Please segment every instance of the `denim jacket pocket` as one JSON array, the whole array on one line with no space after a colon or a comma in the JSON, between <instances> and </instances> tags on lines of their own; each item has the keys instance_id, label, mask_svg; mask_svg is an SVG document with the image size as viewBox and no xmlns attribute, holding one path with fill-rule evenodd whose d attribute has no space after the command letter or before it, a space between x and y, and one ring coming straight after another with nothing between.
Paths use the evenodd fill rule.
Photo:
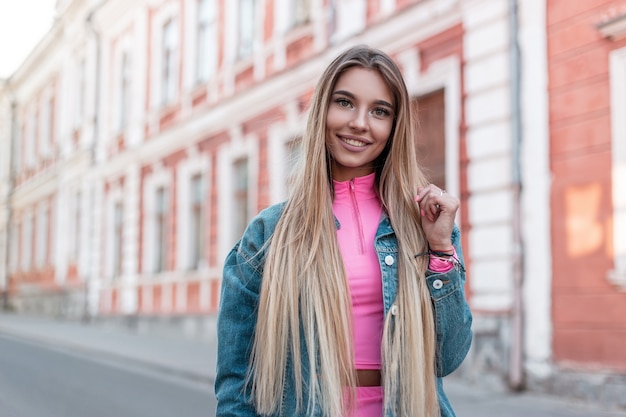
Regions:
<instances>
[{"instance_id":1,"label":"denim jacket pocket","mask_svg":"<svg viewBox=\"0 0 626 417\"><path fill-rule=\"evenodd\" d=\"M472 318L470 310L465 298L462 275L454 269L448 272L428 275L427 280L434 309L437 343L436 362L437 376L442 377L447 375L453 371L459 366L469 350L472 338L471 326Z\"/></svg>"},{"instance_id":2,"label":"denim jacket pocket","mask_svg":"<svg viewBox=\"0 0 626 417\"><path fill-rule=\"evenodd\" d=\"M434 302L438 302L449 296L461 288L461 279L459 275L456 271L452 270L444 273L434 273L427 276L427 281L431 296L431 297Z\"/></svg>"}]
</instances>

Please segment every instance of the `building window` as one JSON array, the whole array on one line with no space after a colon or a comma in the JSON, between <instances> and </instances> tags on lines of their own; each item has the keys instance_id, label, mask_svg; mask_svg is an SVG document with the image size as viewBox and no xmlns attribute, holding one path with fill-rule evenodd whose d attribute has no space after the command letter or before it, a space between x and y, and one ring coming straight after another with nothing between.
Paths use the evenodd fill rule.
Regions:
<instances>
[{"instance_id":1,"label":"building window","mask_svg":"<svg viewBox=\"0 0 626 417\"><path fill-rule=\"evenodd\" d=\"M120 65L118 93L118 107L117 112L118 115L116 124L119 132L123 131L126 127L128 122L128 117L130 110L130 101L131 97L130 94L131 72L131 58L129 53L125 51L122 55Z\"/></svg>"},{"instance_id":2,"label":"building window","mask_svg":"<svg viewBox=\"0 0 626 417\"><path fill-rule=\"evenodd\" d=\"M53 95L48 101L47 107L49 108L48 115L48 121L47 121L49 128L48 143L49 147L49 151L52 152L53 150L53 146L55 139L54 128L55 130L55 98Z\"/></svg>"},{"instance_id":3,"label":"building window","mask_svg":"<svg viewBox=\"0 0 626 417\"><path fill-rule=\"evenodd\" d=\"M45 157L49 156L50 152L50 147L52 139L52 122L53 108L54 102L53 98L45 99L42 105L40 122L41 124L41 132L39 146L39 154Z\"/></svg>"},{"instance_id":4,"label":"building window","mask_svg":"<svg viewBox=\"0 0 626 417\"><path fill-rule=\"evenodd\" d=\"M114 276L119 276L122 274L123 260L123 206L121 202L117 202L114 206L113 221L113 272Z\"/></svg>"},{"instance_id":5,"label":"building window","mask_svg":"<svg viewBox=\"0 0 626 417\"><path fill-rule=\"evenodd\" d=\"M248 165L248 159L239 159L234 164L234 185L235 187L234 192L235 218L234 229L235 236L240 237L243 233L249 220L248 195L249 197Z\"/></svg>"},{"instance_id":6,"label":"building window","mask_svg":"<svg viewBox=\"0 0 626 417\"><path fill-rule=\"evenodd\" d=\"M28 215L23 223L22 228L22 235L21 266L23 271L29 271L32 266L32 250L33 228L33 219L31 215Z\"/></svg>"},{"instance_id":7,"label":"building window","mask_svg":"<svg viewBox=\"0 0 626 417\"><path fill-rule=\"evenodd\" d=\"M35 163L35 152L37 132L37 113L32 106L27 113L26 135L25 146L25 165L28 169L34 167Z\"/></svg>"},{"instance_id":8,"label":"building window","mask_svg":"<svg viewBox=\"0 0 626 417\"><path fill-rule=\"evenodd\" d=\"M291 22L291 26L298 26L308 22L310 20L311 0L288 0L287 4L289 8L289 21Z\"/></svg>"},{"instance_id":9,"label":"building window","mask_svg":"<svg viewBox=\"0 0 626 417\"><path fill-rule=\"evenodd\" d=\"M205 198L204 187L204 182L201 175L192 176L190 185L191 189L190 214L189 232L190 242L190 268L197 269L200 265L203 258L204 246L204 202Z\"/></svg>"},{"instance_id":10,"label":"building window","mask_svg":"<svg viewBox=\"0 0 626 417\"><path fill-rule=\"evenodd\" d=\"M15 173L20 173L24 169L25 159L24 161L25 146L27 138L27 132L26 130L27 122L25 117L22 117L19 125L20 126L16 125L16 137L14 143L18 146L14 146L12 150L12 154L8 155L10 162L8 166L13 169Z\"/></svg>"},{"instance_id":11,"label":"building window","mask_svg":"<svg viewBox=\"0 0 626 417\"><path fill-rule=\"evenodd\" d=\"M74 227L72 254L73 259L77 260L79 256L80 247L81 225L81 193L80 191L75 194L73 223Z\"/></svg>"},{"instance_id":12,"label":"building window","mask_svg":"<svg viewBox=\"0 0 626 417\"><path fill-rule=\"evenodd\" d=\"M611 129L612 183L613 229L613 256L614 268L609 274L609 280L622 288L626 289L626 236L624 232L626 228L626 199L624 191L626 187L626 120L623 116L626 112L626 48L620 48L610 52Z\"/></svg>"},{"instance_id":13,"label":"building window","mask_svg":"<svg viewBox=\"0 0 626 417\"><path fill-rule=\"evenodd\" d=\"M396 4L396 0L381 0L380 9L380 11L382 15L386 15L390 14L395 10Z\"/></svg>"},{"instance_id":14,"label":"building window","mask_svg":"<svg viewBox=\"0 0 626 417\"><path fill-rule=\"evenodd\" d=\"M84 109L86 102L85 98L86 92L86 63L84 58L79 61L77 68L76 93L75 99L74 120L74 125L75 129L79 129L83 123L84 113Z\"/></svg>"},{"instance_id":15,"label":"building window","mask_svg":"<svg viewBox=\"0 0 626 417\"><path fill-rule=\"evenodd\" d=\"M9 246L8 250L10 255L10 272L15 272L19 270L19 250L21 242L20 237L20 227L18 223L12 223L11 227L10 236L10 240L7 242Z\"/></svg>"},{"instance_id":16,"label":"building window","mask_svg":"<svg viewBox=\"0 0 626 417\"><path fill-rule=\"evenodd\" d=\"M417 115L418 124L416 128L417 134L416 146L417 158L425 174L429 179L433 183L442 189L446 189L446 158L445 147L446 143L445 138L445 115L444 90L438 90L438 91L425 95L413 100L414 114Z\"/></svg>"},{"instance_id":17,"label":"building window","mask_svg":"<svg viewBox=\"0 0 626 417\"><path fill-rule=\"evenodd\" d=\"M37 266L41 268L41 267L45 266L48 260L48 234L49 214L47 204L42 204L39 208L37 222L36 245L36 258Z\"/></svg>"},{"instance_id":18,"label":"building window","mask_svg":"<svg viewBox=\"0 0 626 417\"><path fill-rule=\"evenodd\" d=\"M170 19L164 24L163 29L162 60L162 104L167 104L172 102L175 98L177 94L177 55L179 38L177 25L175 19Z\"/></svg>"},{"instance_id":19,"label":"building window","mask_svg":"<svg viewBox=\"0 0 626 417\"><path fill-rule=\"evenodd\" d=\"M161 187L156 190L155 213L155 261L154 268L155 272L163 272L166 268L167 240L167 216L168 212L167 207L167 195L165 187Z\"/></svg>"},{"instance_id":20,"label":"building window","mask_svg":"<svg viewBox=\"0 0 626 417\"><path fill-rule=\"evenodd\" d=\"M341 0L334 3L333 12L333 33L332 37L334 42L338 42L358 33L364 29L366 22L367 4L366 0Z\"/></svg>"},{"instance_id":21,"label":"building window","mask_svg":"<svg viewBox=\"0 0 626 417\"><path fill-rule=\"evenodd\" d=\"M275 0L274 30L275 30L277 34L283 34L297 27L310 22L311 18L311 0Z\"/></svg>"},{"instance_id":22,"label":"building window","mask_svg":"<svg viewBox=\"0 0 626 417\"><path fill-rule=\"evenodd\" d=\"M293 183L295 179L296 171L301 164L300 161L302 157L302 142L301 138L297 138L286 143L285 147L287 157L286 160L286 185L287 193L290 194L293 186Z\"/></svg>"},{"instance_id":23,"label":"building window","mask_svg":"<svg viewBox=\"0 0 626 417\"><path fill-rule=\"evenodd\" d=\"M197 82L200 83L207 81L215 72L217 67L217 4L216 0L198 0L197 41L197 67L196 71L197 77Z\"/></svg>"},{"instance_id":24,"label":"building window","mask_svg":"<svg viewBox=\"0 0 626 417\"><path fill-rule=\"evenodd\" d=\"M239 0L238 43L237 53L239 58L246 58L252 54L254 44L255 26L255 0Z\"/></svg>"}]
</instances>

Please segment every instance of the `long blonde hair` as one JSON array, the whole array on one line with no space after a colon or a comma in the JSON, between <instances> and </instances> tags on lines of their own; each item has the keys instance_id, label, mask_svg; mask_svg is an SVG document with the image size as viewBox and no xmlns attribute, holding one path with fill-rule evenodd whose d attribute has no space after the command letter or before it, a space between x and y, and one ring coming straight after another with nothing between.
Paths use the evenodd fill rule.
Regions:
<instances>
[{"instance_id":1,"label":"long blonde hair","mask_svg":"<svg viewBox=\"0 0 626 417\"><path fill-rule=\"evenodd\" d=\"M378 71L393 93L395 106L395 119L389 143L377 161L376 176L379 196L397 237L398 245L398 274L397 313L385 318L382 346L382 369L386 411L398 416L429 417L439 416L435 371L435 333L433 311L425 277L428 259L413 257L428 247L421 225L419 211L413 199L418 187L425 185L426 181L416 162L414 125L411 112L410 99L400 71L391 58L381 51L364 46L357 46L346 51L333 60L319 80L311 104L305 133L302 139L303 157L290 194L270 242L264 267L255 337L249 375L253 400L259 414L271 414L278 411L287 378L293 378L298 410L306 406L307 414L320 407L326 417L346 415L353 401L355 381L354 351L352 338L351 301L346 274L336 237L336 226L332 208L333 192L329 155L325 145L326 117L333 89L339 77L349 68L361 67ZM288 357L293 361L293 375L286 375ZM308 368L308 375L304 381L303 364Z\"/></svg>"}]
</instances>

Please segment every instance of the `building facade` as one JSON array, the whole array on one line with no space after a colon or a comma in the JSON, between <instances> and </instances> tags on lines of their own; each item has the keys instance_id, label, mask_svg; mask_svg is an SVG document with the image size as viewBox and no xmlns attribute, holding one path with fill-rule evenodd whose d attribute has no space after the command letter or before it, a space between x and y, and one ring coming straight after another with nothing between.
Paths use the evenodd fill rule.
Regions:
<instances>
[{"instance_id":1,"label":"building facade","mask_svg":"<svg viewBox=\"0 0 626 417\"><path fill-rule=\"evenodd\" d=\"M626 339L626 169L626 137L624 131L626 56L626 3L618 1L598 1L569 4L555 1L548 3L547 13L549 92L552 230L552 358L565 369L579 369L583 365L602 370L610 375L613 370L624 375L626 368L626 350L621 347ZM609 387L603 395L611 395ZM622 405L626 402L622 391Z\"/></svg>"},{"instance_id":2,"label":"building facade","mask_svg":"<svg viewBox=\"0 0 626 417\"><path fill-rule=\"evenodd\" d=\"M590 395L626 406L626 321L626 192L626 139L621 136L625 63L618 1L571 2L538 0L58 0L55 24L16 72L0 88L0 252L0 287L13 309L66 316L140 320L213 317L217 309L223 260L255 212L287 197L289 172L300 156L298 144L316 79L333 57L350 45L363 43L386 50L401 66L419 118L418 156L434 182L461 198L459 217L468 271L467 293L475 318L473 347L461 373L518 389L526 386L557 390L575 385L588 387L574 395Z\"/></svg>"}]
</instances>

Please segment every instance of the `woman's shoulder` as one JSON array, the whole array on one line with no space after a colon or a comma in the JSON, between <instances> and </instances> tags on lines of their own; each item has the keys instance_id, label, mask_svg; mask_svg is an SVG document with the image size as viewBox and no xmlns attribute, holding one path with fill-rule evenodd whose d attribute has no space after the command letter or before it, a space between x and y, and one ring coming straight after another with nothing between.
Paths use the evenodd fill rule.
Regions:
<instances>
[{"instance_id":1,"label":"woman's shoulder","mask_svg":"<svg viewBox=\"0 0 626 417\"><path fill-rule=\"evenodd\" d=\"M258 217L265 219L269 221L277 221L280 216L284 210L287 201L282 201L282 202L274 204L260 211L257 216Z\"/></svg>"},{"instance_id":2,"label":"woman's shoulder","mask_svg":"<svg viewBox=\"0 0 626 417\"><path fill-rule=\"evenodd\" d=\"M273 229L278 221L284 210L286 202L279 202L281 203L274 204L260 211L252 220L249 224L258 223L262 224L266 227L270 227Z\"/></svg>"},{"instance_id":3,"label":"woman's shoulder","mask_svg":"<svg viewBox=\"0 0 626 417\"><path fill-rule=\"evenodd\" d=\"M281 202L270 206L260 211L249 223L244 233L244 237L255 241L260 240L265 241L273 234L279 219L283 212L285 206L285 202Z\"/></svg>"},{"instance_id":4,"label":"woman's shoulder","mask_svg":"<svg viewBox=\"0 0 626 417\"><path fill-rule=\"evenodd\" d=\"M254 267L258 267L263 263L268 242L273 234L284 207L284 203L280 203L268 207L260 211L248 224L243 234L231 251L231 255L236 255ZM239 260L233 257L235 264L239 264Z\"/></svg>"}]
</instances>

